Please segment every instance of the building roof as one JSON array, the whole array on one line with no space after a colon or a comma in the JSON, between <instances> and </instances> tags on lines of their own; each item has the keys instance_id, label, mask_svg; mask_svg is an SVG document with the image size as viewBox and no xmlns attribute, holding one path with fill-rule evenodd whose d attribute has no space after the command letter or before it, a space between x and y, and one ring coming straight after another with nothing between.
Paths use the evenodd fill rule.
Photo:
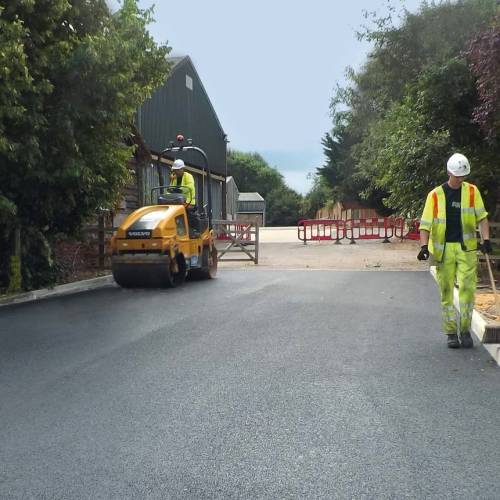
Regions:
<instances>
[{"instance_id":1,"label":"building roof","mask_svg":"<svg viewBox=\"0 0 500 500\"><path fill-rule=\"evenodd\" d=\"M183 60L183 59L188 56L169 56L171 57L167 57L167 61L172 64L171 70L173 70L176 65Z\"/></svg>"},{"instance_id":2,"label":"building roof","mask_svg":"<svg viewBox=\"0 0 500 500\"><path fill-rule=\"evenodd\" d=\"M241 193L240 191L238 201L243 202L257 202L255 201L261 202L265 201L263 197L257 192L245 193Z\"/></svg>"}]
</instances>

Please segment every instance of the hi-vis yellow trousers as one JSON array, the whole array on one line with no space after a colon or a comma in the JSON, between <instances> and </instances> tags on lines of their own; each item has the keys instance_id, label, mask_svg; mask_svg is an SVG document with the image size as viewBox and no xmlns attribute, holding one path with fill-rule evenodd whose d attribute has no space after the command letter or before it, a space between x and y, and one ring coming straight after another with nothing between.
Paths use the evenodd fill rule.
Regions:
<instances>
[{"instance_id":1,"label":"hi-vis yellow trousers","mask_svg":"<svg viewBox=\"0 0 500 500\"><path fill-rule=\"evenodd\" d=\"M457 316L453 300L454 283L456 278L459 289L459 296L460 314L459 322L460 332L468 332L470 328L474 304L477 279L477 255L476 251L464 251L459 243L452 243L446 242L442 263L437 263L437 280L440 288L443 323L443 329L445 334L450 334L457 333Z\"/></svg>"}]
</instances>

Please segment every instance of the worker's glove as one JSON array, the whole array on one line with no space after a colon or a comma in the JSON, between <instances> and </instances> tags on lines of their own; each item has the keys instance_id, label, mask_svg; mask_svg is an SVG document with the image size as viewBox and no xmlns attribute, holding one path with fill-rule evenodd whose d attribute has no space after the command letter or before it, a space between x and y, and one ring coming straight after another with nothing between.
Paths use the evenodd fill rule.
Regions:
<instances>
[{"instance_id":1,"label":"worker's glove","mask_svg":"<svg viewBox=\"0 0 500 500\"><path fill-rule=\"evenodd\" d=\"M491 254L492 252L492 247L491 243L489 239L485 239L481 245L480 243L480 249L483 254Z\"/></svg>"},{"instance_id":2,"label":"worker's glove","mask_svg":"<svg viewBox=\"0 0 500 500\"><path fill-rule=\"evenodd\" d=\"M421 248L420 252L418 253L417 258L420 261L426 260L428 259L430 254L428 249L428 245L422 245Z\"/></svg>"}]
</instances>

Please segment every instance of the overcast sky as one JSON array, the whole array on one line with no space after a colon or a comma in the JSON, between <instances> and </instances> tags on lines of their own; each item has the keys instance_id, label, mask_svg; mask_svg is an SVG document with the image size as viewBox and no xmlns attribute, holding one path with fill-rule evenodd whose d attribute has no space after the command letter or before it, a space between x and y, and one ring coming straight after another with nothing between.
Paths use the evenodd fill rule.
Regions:
<instances>
[{"instance_id":1,"label":"overcast sky","mask_svg":"<svg viewBox=\"0 0 500 500\"><path fill-rule=\"evenodd\" d=\"M384 12L385 0L355 0L345 1L323 0L296 1L286 0L194 0L178 2L139 0L142 8L155 4L155 24L150 26L150 30L157 42L170 44L173 55L189 55L193 61L233 149L258 152L284 175L288 185L304 194L311 185L306 176L324 163L321 139L330 128L329 103L337 83L344 84L345 68L349 65L359 68L365 60L370 46L357 40L355 33L364 21L363 10ZM405 5L411 11L416 11L421 0L406 0Z\"/></svg>"}]
</instances>

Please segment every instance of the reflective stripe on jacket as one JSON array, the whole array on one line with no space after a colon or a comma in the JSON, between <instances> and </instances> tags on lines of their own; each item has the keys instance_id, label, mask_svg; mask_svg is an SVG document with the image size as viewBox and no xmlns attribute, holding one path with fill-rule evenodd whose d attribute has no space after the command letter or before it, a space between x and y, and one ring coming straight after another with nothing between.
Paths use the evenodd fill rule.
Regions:
<instances>
[{"instance_id":1,"label":"reflective stripe on jacket","mask_svg":"<svg viewBox=\"0 0 500 500\"><path fill-rule=\"evenodd\" d=\"M180 186L189 188L191 190L191 194L192 198L190 202L191 205L196 205L196 199L195 184L194 177L188 172L184 172L182 178ZM170 177L170 186L177 186L177 177L174 173ZM189 201L187 195L186 197L186 201Z\"/></svg>"},{"instance_id":2,"label":"reflective stripe on jacket","mask_svg":"<svg viewBox=\"0 0 500 500\"><path fill-rule=\"evenodd\" d=\"M446 223L446 198L444 190L442 186L438 186L428 194L420 223L420 230L424 230L429 231L430 235L429 244L429 250L433 255L434 259L439 262L442 260L445 245ZM488 214L485 209L481 195L478 189L475 185L463 181L461 188L461 212L462 234L462 247L467 251L473 251L477 250L477 244L476 229L478 222L486 218Z\"/></svg>"}]
</instances>

